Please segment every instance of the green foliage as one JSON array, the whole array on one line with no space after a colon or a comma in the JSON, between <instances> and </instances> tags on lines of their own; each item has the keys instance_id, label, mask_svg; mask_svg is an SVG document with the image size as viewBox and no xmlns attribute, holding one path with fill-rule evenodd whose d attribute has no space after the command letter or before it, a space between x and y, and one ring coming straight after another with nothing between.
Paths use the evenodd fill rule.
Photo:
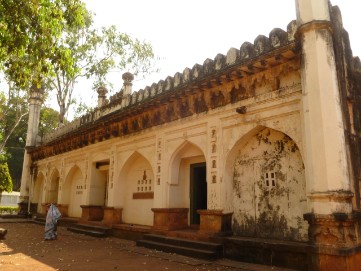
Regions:
<instances>
[{"instance_id":1,"label":"green foliage","mask_svg":"<svg viewBox=\"0 0 361 271\"><path fill-rule=\"evenodd\" d=\"M13 186L11 177L9 173L8 164L3 162L0 162L0 191L2 191L11 192Z\"/></svg>"},{"instance_id":2,"label":"green foliage","mask_svg":"<svg viewBox=\"0 0 361 271\"><path fill-rule=\"evenodd\" d=\"M0 153L2 153L2 160L8 162L9 171L13 181L13 187L15 190L19 189L21 178L24 153L24 149L26 141L26 136L28 125L28 95L27 91L23 91L12 84L8 83L7 97L4 92L0 92ZM53 108L42 107L40 114L39 136L41 136L57 127L58 121L58 112L52 109Z\"/></svg>"},{"instance_id":3,"label":"green foliage","mask_svg":"<svg viewBox=\"0 0 361 271\"><path fill-rule=\"evenodd\" d=\"M18 190L20 186L24 154L24 150L26 139L27 128L28 116L25 116L23 120L19 124L10 136L6 144L5 148L7 155L7 161L9 169L13 182L13 189ZM58 125L58 112L51 108L46 107L42 107L40 112L39 135L41 136L54 130Z\"/></svg>"},{"instance_id":4,"label":"green foliage","mask_svg":"<svg viewBox=\"0 0 361 271\"><path fill-rule=\"evenodd\" d=\"M5 206L0 206L0 214L14 214L18 213L19 209L19 207Z\"/></svg>"},{"instance_id":5,"label":"green foliage","mask_svg":"<svg viewBox=\"0 0 361 271\"><path fill-rule=\"evenodd\" d=\"M49 133L58 127L58 120L59 112L51 108L47 107L42 107L40 114L39 133L39 134L41 137L48 133Z\"/></svg>"},{"instance_id":6,"label":"green foliage","mask_svg":"<svg viewBox=\"0 0 361 271\"><path fill-rule=\"evenodd\" d=\"M27 88L34 83L38 88L43 84L42 80L50 71L50 56L52 56L55 49L56 40L62 35L64 28L72 28L81 27L84 23L85 4L80 0L45 0L29 1L7 0L0 0L0 66L4 69L10 80L20 87Z\"/></svg>"},{"instance_id":7,"label":"green foliage","mask_svg":"<svg viewBox=\"0 0 361 271\"><path fill-rule=\"evenodd\" d=\"M107 73L114 70L130 70L136 75L150 72L154 64L154 56L151 45L132 38L126 34L118 32L115 26L104 28L98 31L92 27L92 15L86 8L84 3L80 0L35 0L30 1L0 0L0 67L4 72L9 82L22 89L28 90L32 85L38 88L43 87L46 91L55 90L59 107L59 122L63 123L70 105L74 102L73 95L74 86L78 77L85 77L94 81L94 87L107 84Z\"/></svg>"},{"instance_id":8,"label":"green foliage","mask_svg":"<svg viewBox=\"0 0 361 271\"><path fill-rule=\"evenodd\" d=\"M17 190L19 188L21 180L22 165L23 161L27 127L28 115L28 95L26 91L23 91L16 87L12 84L8 83L8 90L5 92L0 92L0 151L2 152L4 157L3 161L7 161L10 173L13 183L13 189Z\"/></svg>"},{"instance_id":9,"label":"green foliage","mask_svg":"<svg viewBox=\"0 0 361 271\"><path fill-rule=\"evenodd\" d=\"M95 90L99 86L103 86L109 84L107 77L110 71L130 70L136 75L143 75L154 71L155 58L152 47L149 43L141 42L124 33L120 33L115 26L108 27L104 27L100 30L92 28L92 15L88 12L84 17L84 26L81 28L67 28L62 37L58 39L51 61L51 70L48 74L46 86L50 89L55 90L59 107L59 119L62 123L70 105L74 102L73 97L74 87L77 79L82 77L93 80L93 87Z\"/></svg>"},{"instance_id":10,"label":"green foliage","mask_svg":"<svg viewBox=\"0 0 361 271\"><path fill-rule=\"evenodd\" d=\"M8 87L7 96L3 93L0 94L0 152L3 152L6 144L10 137L14 136L25 141L26 132L27 126L28 102L28 95L27 91L23 91L12 84L8 82ZM19 134L19 131L24 131L25 128L25 132Z\"/></svg>"},{"instance_id":11,"label":"green foliage","mask_svg":"<svg viewBox=\"0 0 361 271\"><path fill-rule=\"evenodd\" d=\"M74 117L77 118L83 115L83 114L91 112L92 108L87 105L87 104L82 101L80 101L77 105L74 111Z\"/></svg>"}]
</instances>

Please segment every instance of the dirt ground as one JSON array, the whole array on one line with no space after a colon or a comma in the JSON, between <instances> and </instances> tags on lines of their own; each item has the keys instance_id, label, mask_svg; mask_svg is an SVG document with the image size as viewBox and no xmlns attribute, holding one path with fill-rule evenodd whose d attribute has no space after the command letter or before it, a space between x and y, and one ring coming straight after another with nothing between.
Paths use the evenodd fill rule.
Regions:
<instances>
[{"instance_id":1,"label":"dirt ground","mask_svg":"<svg viewBox=\"0 0 361 271\"><path fill-rule=\"evenodd\" d=\"M158 270L185 271L207 270L216 271L237 271L241 270L258 271L265 271L269 270L278 271L286 269L249 264L223 259L213 262L206 261L134 246L136 242L115 238L96 238L67 231L65 227L58 227L58 239L54 241L44 241L44 227L33 223L5 223L0 221L0 228L4 228L8 230L5 240L0 240L0 271L48 271L59 270L64 271L68 270L91 271L126 270L124 271L153 271Z\"/></svg>"}]
</instances>

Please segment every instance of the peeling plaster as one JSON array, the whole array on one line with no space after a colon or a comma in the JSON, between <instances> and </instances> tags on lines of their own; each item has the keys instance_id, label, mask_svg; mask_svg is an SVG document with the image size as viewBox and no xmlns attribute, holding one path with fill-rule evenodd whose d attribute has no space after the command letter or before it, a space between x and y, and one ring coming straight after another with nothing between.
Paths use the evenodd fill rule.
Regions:
<instances>
[{"instance_id":1,"label":"peeling plaster","mask_svg":"<svg viewBox=\"0 0 361 271\"><path fill-rule=\"evenodd\" d=\"M292 240L303 241L307 240L307 224L303 219L303 215L306 211L306 195L305 188L304 167L298 147L292 139L286 135L273 129L265 128L254 136L240 149L234 162L233 185L234 212L233 223L233 230L236 235L287 240Z\"/></svg>"}]
</instances>

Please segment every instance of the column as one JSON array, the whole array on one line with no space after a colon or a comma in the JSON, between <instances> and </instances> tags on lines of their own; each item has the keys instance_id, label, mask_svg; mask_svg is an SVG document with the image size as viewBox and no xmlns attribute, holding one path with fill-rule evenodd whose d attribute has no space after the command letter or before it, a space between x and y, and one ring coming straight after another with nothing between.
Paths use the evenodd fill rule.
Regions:
<instances>
[{"instance_id":1,"label":"column","mask_svg":"<svg viewBox=\"0 0 361 271\"><path fill-rule=\"evenodd\" d=\"M29 107L29 118L27 132L26 144L24 156L23 168L21 181L20 194L20 198L23 202L27 202L29 198L29 192L31 184L30 184L32 176L31 167L32 164L31 157L28 152L30 148L35 147L37 139L39 126L41 105L43 101L44 90L33 85L30 90Z\"/></svg>"},{"instance_id":2,"label":"column","mask_svg":"<svg viewBox=\"0 0 361 271\"><path fill-rule=\"evenodd\" d=\"M349 175L348 166L347 148L345 140L344 126L337 75L330 9L328 0L296 0L298 30L296 34L301 41L302 51L301 74L303 95L302 100L303 136L305 151L305 165L308 199L308 209L309 213L304 216L309 223L309 239L317 248L311 253L313 270L356 270L361 262L361 253L356 252L359 245L357 234L358 220L352 213L352 203L351 180Z\"/></svg>"},{"instance_id":3,"label":"column","mask_svg":"<svg viewBox=\"0 0 361 271\"><path fill-rule=\"evenodd\" d=\"M317 1L311 0L297 0L297 11L298 31L302 44L302 58L301 71L303 94L302 106L304 125L304 138L306 154L306 172L307 184L310 202L309 210L319 214L329 214L343 212L348 213L352 211L351 201L350 182L347 161L344 129L334 55L332 33L328 1L324 0Z\"/></svg>"}]
</instances>

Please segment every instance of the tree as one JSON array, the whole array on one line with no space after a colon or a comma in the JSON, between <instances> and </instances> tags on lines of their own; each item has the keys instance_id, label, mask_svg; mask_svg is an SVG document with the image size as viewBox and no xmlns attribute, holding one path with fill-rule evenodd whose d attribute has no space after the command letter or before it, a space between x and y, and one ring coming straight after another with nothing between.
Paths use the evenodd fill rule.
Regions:
<instances>
[{"instance_id":1,"label":"tree","mask_svg":"<svg viewBox=\"0 0 361 271\"><path fill-rule=\"evenodd\" d=\"M52 131L57 127L58 127L58 118L59 112L49 107L42 107L40 113L39 133L39 136L42 137L46 134L51 132Z\"/></svg>"},{"instance_id":2,"label":"tree","mask_svg":"<svg viewBox=\"0 0 361 271\"><path fill-rule=\"evenodd\" d=\"M10 80L17 86L26 89L31 85L36 84L39 88L43 83L43 79L50 71L49 66L50 64L49 59L53 54L56 41L62 34L65 27L80 27L84 24L85 4L80 0L35 0L30 1L0 0L0 68L4 69Z\"/></svg>"},{"instance_id":3,"label":"tree","mask_svg":"<svg viewBox=\"0 0 361 271\"><path fill-rule=\"evenodd\" d=\"M107 79L108 73L112 70L124 70L129 69L136 74L145 74L151 72L154 64L155 57L151 45L133 38L127 34L118 32L115 26L113 26L99 30L92 28L92 17L90 13L86 13L84 27L80 28L69 27L58 41L51 62L51 66L52 72L48 74L47 86L56 91L56 95L59 108L59 122L63 123L66 114L70 106L74 102L73 98L74 86L78 79L82 77L94 80L93 89L108 84ZM69 60L65 64L64 59Z\"/></svg>"},{"instance_id":4,"label":"tree","mask_svg":"<svg viewBox=\"0 0 361 271\"><path fill-rule=\"evenodd\" d=\"M8 82L8 93L7 98L4 93L0 92L0 153L4 153L4 148L7 142L14 131L23 120L28 113L28 102L27 104L28 97L27 92L15 87L12 83ZM23 126L27 126L26 125L23 121Z\"/></svg>"},{"instance_id":5,"label":"tree","mask_svg":"<svg viewBox=\"0 0 361 271\"><path fill-rule=\"evenodd\" d=\"M0 161L0 192L2 191L11 192L13 187L12 182L11 175L10 177L8 166L6 162L2 161Z\"/></svg>"},{"instance_id":6,"label":"tree","mask_svg":"<svg viewBox=\"0 0 361 271\"><path fill-rule=\"evenodd\" d=\"M8 88L7 92L0 92L0 151L2 155L0 161L3 170L9 171L11 176L13 187L14 185L16 190L20 184L22 164L23 160L28 117L28 96L26 91L22 91L9 82L8 83ZM3 172L5 177L6 172Z\"/></svg>"},{"instance_id":7,"label":"tree","mask_svg":"<svg viewBox=\"0 0 361 271\"><path fill-rule=\"evenodd\" d=\"M13 181L13 188L17 190L20 186L22 171L26 139L28 115L26 115L13 132L9 138L4 149L6 151L7 161L9 169L10 174ZM52 108L46 107L42 107L40 113L39 134L41 137L45 134L55 129L58 125L58 112Z\"/></svg>"},{"instance_id":8,"label":"tree","mask_svg":"<svg viewBox=\"0 0 361 271\"><path fill-rule=\"evenodd\" d=\"M11 192L12 190L13 184L12 179L10 175L8 165L6 161L7 157L5 153L1 151L0 156L0 194L2 191ZM1 133L0 136L1 138Z\"/></svg>"}]
</instances>

